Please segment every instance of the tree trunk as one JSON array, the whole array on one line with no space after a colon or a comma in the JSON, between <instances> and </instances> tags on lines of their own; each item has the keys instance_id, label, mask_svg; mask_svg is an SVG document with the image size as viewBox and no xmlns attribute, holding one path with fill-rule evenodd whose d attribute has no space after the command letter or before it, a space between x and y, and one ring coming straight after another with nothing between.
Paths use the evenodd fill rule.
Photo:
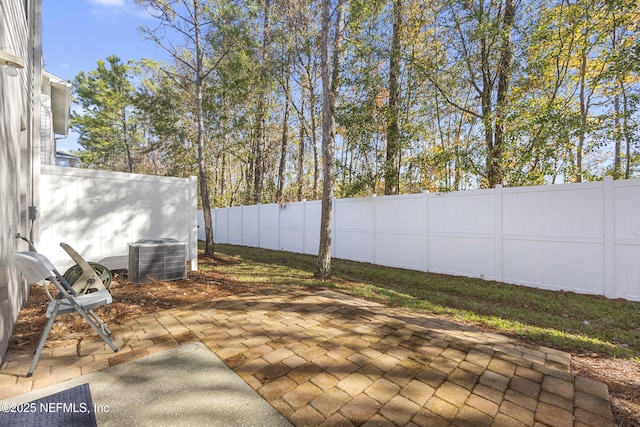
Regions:
<instances>
[{"instance_id":1,"label":"tree trunk","mask_svg":"<svg viewBox=\"0 0 640 427\"><path fill-rule=\"evenodd\" d=\"M227 185L226 179L225 172L227 168L227 155L226 151L227 151L226 147L227 145L225 140L225 145L222 150L221 156L220 179L220 184L221 204L226 205L225 200L226 202L226 183ZM225 138L226 140L226 135Z\"/></svg>"},{"instance_id":2,"label":"tree trunk","mask_svg":"<svg viewBox=\"0 0 640 427\"><path fill-rule=\"evenodd\" d=\"M256 121L257 129L256 128L255 142L253 154L253 169L252 173L253 179L252 192L252 199L255 204L260 203L260 198L262 190L263 164L263 159L262 148L264 144L265 137L264 120L264 101L261 99L258 106L258 116Z\"/></svg>"},{"instance_id":3,"label":"tree trunk","mask_svg":"<svg viewBox=\"0 0 640 427\"><path fill-rule=\"evenodd\" d=\"M321 211L320 240L317 260L314 277L323 280L328 280L331 276L331 243L333 208L334 183L335 129L334 111L335 107L335 92L337 88L338 67L342 30L342 20L341 5L337 6L336 26L334 43L332 65L329 61L329 43L331 28L330 0L322 0L322 24L321 71L323 95L322 126L323 131L322 140L323 166L323 194Z\"/></svg>"},{"instance_id":4,"label":"tree trunk","mask_svg":"<svg viewBox=\"0 0 640 427\"><path fill-rule=\"evenodd\" d=\"M576 161L575 182L582 182L583 174L583 168L582 164L584 145L586 138L587 128L586 130L587 121L588 107L585 93L586 89L587 55L586 48L583 49L581 54L580 77L579 97L580 109L580 124L578 142L576 149Z\"/></svg>"},{"instance_id":5,"label":"tree trunk","mask_svg":"<svg viewBox=\"0 0 640 427\"><path fill-rule=\"evenodd\" d=\"M305 87L303 82L300 87L301 95L300 113L299 143L297 171L297 200L300 201L303 199L304 189L304 171L305 149L305 119L304 115L305 95Z\"/></svg>"},{"instance_id":6,"label":"tree trunk","mask_svg":"<svg viewBox=\"0 0 640 427\"><path fill-rule=\"evenodd\" d=\"M621 150L622 134L621 123L620 100L620 93L616 93L614 96L614 135L613 133L614 141L614 159L613 178L618 180L621 176ZM611 36L612 52L618 52L617 28L614 26L611 32ZM618 74L616 72L615 80L618 87L621 83Z\"/></svg>"},{"instance_id":7,"label":"tree trunk","mask_svg":"<svg viewBox=\"0 0 640 427\"><path fill-rule=\"evenodd\" d=\"M622 132L620 120L620 106L619 93L614 96L614 160L613 179L619 179L621 175L621 148Z\"/></svg>"},{"instance_id":8,"label":"tree trunk","mask_svg":"<svg viewBox=\"0 0 640 427\"><path fill-rule=\"evenodd\" d=\"M503 19L502 34L502 51L499 65L497 94L495 112L496 117L493 144L490 156L491 161L489 167L489 187L492 188L501 183L503 179L502 162L504 143L506 114L508 107L507 97L510 83L512 55L510 34L514 23L515 13L515 8L513 0L506 0Z\"/></svg>"},{"instance_id":9,"label":"tree trunk","mask_svg":"<svg viewBox=\"0 0 640 427\"><path fill-rule=\"evenodd\" d=\"M289 128L288 124L289 120L290 96L290 59L288 58L285 65L286 69L284 74L285 82L285 108L283 117L281 147L281 153L278 171L278 186L276 198L278 203L283 203L284 199L284 179L288 141L288 136Z\"/></svg>"},{"instance_id":10,"label":"tree trunk","mask_svg":"<svg viewBox=\"0 0 640 427\"><path fill-rule=\"evenodd\" d=\"M120 114L120 120L122 127L123 147L125 151L127 159L127 169L129 173L133 173L133 159L131 150L131 146L129 134L129 130L127 116L126 107L123 107Z\"/></svg>"},{"instance_id":11,"label":"tree trunk","mask_svg":"<svg viewBox=\"0 0 640 427\"><path fill-rule=\"evenodd\" d=\"M193 0L194 12L193 16L194 22L196 57L196 71L195 82L196 92L195 101L197 121L197 148L199 180L201 200L204 218L205 232L205 255L213 257L214 253L213 228L211 212L211 206L209 197L208 180L204 151L205 138L204 131L203 88L204 73L203 68L203 52L201 42L201 38L199 20L199 0Z\"/></svg>"},{"instance_id":12,"label":"tree trunk","mask_svg":"<svg viewBox=\"0 0 640 427\"><path fill-rule=\"evenodd\" d=\"M317 127L316 116L316 100L314 86L312 83L310 86L310 109L311 125L312 137L313 159L314 167L313 190L313 199L318 200L319 175L320 175L319 159L318 146Z\"/></svg>"},{"instance_id":13,"label":"tree trunk","mask_svg":"<svg viewBox=\"0 0 640 427\"><path fill-rule=\"evenodd\" d=\"M263 148L265 147L266 135L265 122L266 96L265 80L267 79L266 72L267 47L269 34L270 22L270 0L266 0L264 9L263 35L261 57L261 86L260 90L257 110L255 144L254 151L253 192L253 200L255 204L260 203L261 199L262 188L264 169Z\"/></svg>"},{"instance_id":14,"label":"tree trunk","mask_svg":"<svg viewBox=\"0 0 640 427\"><path fill-rule=\"evenodd\" d=\"M628 119L629 115L628 98L624 83L620 80L620 86L622 95L623 103L623 132L625 140L626 145L625 162L625 166L624 179L630 179L631 150L632 140L630 124Z\"/></svg>"},{"instance_id":15,"label":"tree trunk","mask_svg":"<svg viewBox=\"0 0 640 427\"><path fill-rule=\"evenodd\" d=\"M389 89L388 112L388 123L386 135L387 142L385 168L385 195L393 195L399 193L399 162L401 146L399 127L399 107L400 89L399 85L400 71L401 48L400 44L402 17L402 0L393 0L393 23L390 58L389 65Z\"/></svg>"},{"instance_id":16,"label":"tree trunk","mask_svg":"<svg viewBox=\"0 0 640 427\"><path fill-rule=\"evenodd\" d=\"M486 167L487 187L492 188L499 183L496 173L496 162L494 145L493 108L492 95L494 86L493 85L492 73L489 58L489 52L487 46L486 36L484 36L481 51L482 76L483 82L482 87L482 91L480 95L481 99L482 119L486 147L487 151L486 156Z\"/></svg>"},{"instance_id":17,"label":"tree trunk","mask_svg":"<svg viewBox=\"0 0 640 427\"><path fill-rule=\"evenodd\" d=\"M200 0L192 0L188 2L181 2L180 6L184 7L187 13L183 15L174 13L173 4L159 0L148 0L146 3L157 12L161 12L156 16L160 21L160 25L154 30L144 29L145 33L176 60L186 66L193 74L194 78L192 82L195 89L193 94L189 90L192 86L188 85L189 89L183 88L188 91L190 95L194 95L195 107L196 128L197 133L196 144L196 151L198 167L198 176L201 204L203 210L205 233L205 256L214 256L214 239L208 183L207 163L205 157L205 122L203 100L203 91L204 81L214 68L205 69L203 61L204 52L202 44L202 29L209 24L200 22L201 12L201 5ZM170 43L162 43L167 28L183 32L187 27L186 39L195 45L190 44L185 48L189 53L186 60L183 48L177 49ZM191 59L195 59L195 64L191 63ZM220 58L224 57L223 53Z\"/></svg>"}]
</instances>

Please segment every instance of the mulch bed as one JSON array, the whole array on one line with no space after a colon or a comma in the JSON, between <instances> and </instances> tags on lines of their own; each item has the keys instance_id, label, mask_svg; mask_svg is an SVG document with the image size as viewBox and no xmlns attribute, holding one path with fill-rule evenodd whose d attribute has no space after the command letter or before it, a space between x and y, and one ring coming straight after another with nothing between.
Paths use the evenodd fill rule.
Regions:
<instances>
[{"instance_id":1,"label":"mulch bed","mask_svg":"<svg viewBox=\"0 0 640 427\"><path fill-rule=\"evenodd\" d=\"M144 284L135 284L127 280L126 275L116 272L110 288L114 302L95 311L110 326L115 326L144 315L181 306L186 306L194 303L252 291L258 289L258 285L247 286L226 275L214 272L189 272L186 279L175 281L154 281ZM625 359L613 359L596 354L573 354L571 368L574 374L589 377L608 384L616 425L621 427L640 426L640 363ZM44 313L48 298L41 287L33 286L27 305L21 310L10 341L9 352L31 352L35 349L46 321ZM55 322L46 344L49 348L67 345L69 334L86 332L90 327L78 316L65 316L64 321ZM200 259L199 262L210 264L226 264L234 261L228 258L218 256L214 259Z\"/></svg>"}]
</instances>

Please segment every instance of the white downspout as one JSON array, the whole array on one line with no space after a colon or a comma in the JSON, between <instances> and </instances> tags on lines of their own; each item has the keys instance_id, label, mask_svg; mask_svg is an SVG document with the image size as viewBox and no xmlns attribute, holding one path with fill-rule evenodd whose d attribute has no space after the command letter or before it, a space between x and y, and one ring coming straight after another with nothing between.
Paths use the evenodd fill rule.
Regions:
<instances>
[{"instance_id":1,"label":"white downspout","mask_svg":"<svg viewBox=\"0 0 640 427\"><path fill-rule=\"evenodd\" d=\"M42 42L42 4L41 0L32 0L32 22L31 35L33 42L31 45L33 49L33 94L32 119L31 124L32 128L31 137L28 142L30 157L29 161L30 199L28 205L29 233L29 239L37 246L39 238L39 228L36 221L37 217L37 208L39 204L39 192L41 165L40 152L41 141L42 113L42 93L43 65Z\"/></svg>"}]
</instances>

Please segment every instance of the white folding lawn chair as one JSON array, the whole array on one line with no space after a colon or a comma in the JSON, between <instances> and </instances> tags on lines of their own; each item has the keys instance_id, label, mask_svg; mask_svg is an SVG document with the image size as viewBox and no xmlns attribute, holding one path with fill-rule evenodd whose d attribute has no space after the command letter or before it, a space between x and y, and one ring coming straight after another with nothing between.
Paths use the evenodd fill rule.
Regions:
<instances>
[{"instance_id":1,"label":"white folding lawn chair","mask_svg":"<svg viewBox=\"0 0 640 427\"><path fill-rule=\"evenodd\" d=\"M113 300L108 290L104 289L89 293L79 295L68 282L55 268L45 256L36 252L29 251L27 252L19 252L14 255L14 264L27 280L31 284L47 280L55 285L59 293L47 306L46 315L48 319L38 345L30 368L27 374L29 378L33 373L49 333L57 316L77 311L110 347L116 353L118 349L107 335L112 333L102 320L93 312L92 308L110 304Z\"/></svg>"}]
</instances>

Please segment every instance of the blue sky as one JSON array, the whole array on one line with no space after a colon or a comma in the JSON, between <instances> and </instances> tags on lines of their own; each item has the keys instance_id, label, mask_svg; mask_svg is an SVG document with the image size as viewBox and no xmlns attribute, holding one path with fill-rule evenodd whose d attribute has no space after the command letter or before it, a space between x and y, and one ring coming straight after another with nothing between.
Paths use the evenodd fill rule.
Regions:
<instances>
[{"instance_id":1,"label":"blue sky","mask_svg":"<svg viewBox=\"0 0 640 427\"><path fill-rule=\"evenodd\" d=\"M42 6L43 46L45 70L65 80L72 81L80 71L87 72L96 68L96 62L112 54L116 55L124 62L130 59L150 58L159 60L166 59L166 54L151 41L144 40L138 29L142 25L153 26L156 21L135 4L135 0L44 0ZM58 150L78 149L75 135L70 135L67 139L58 140Z\"/></svg>"}]
</instances>

